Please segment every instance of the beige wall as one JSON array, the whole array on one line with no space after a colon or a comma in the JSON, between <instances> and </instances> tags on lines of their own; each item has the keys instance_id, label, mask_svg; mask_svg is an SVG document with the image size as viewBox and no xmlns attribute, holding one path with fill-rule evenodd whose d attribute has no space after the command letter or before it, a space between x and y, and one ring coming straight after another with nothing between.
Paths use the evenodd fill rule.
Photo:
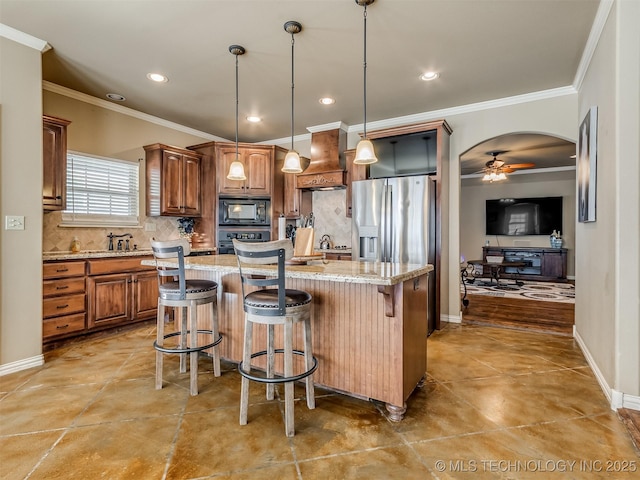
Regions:
<instances>
[{"instance_id":1,"label":"beige wall","mask_svg":"<svg viewBox=\"0 0 640 480\"><path fill-rule=\"evenodd\" d=\"M45 90L43 94L43 110L45 114L63 118L71 121L68 130L68 149L74 151L106 157L140 162L140 203L141 225L151 224L155 230L146 232L143 228L62 228L58 226L61 220L61 212L53 212L44 214L43 231L43 251L69 251L72 239L77 236L83 250L92 250L105 249L107 245L106 235L111 232L115 234L132 233L138 248L150 248L150 239L154 236L158 238L170 238L177 237L177 219L169 217L145 217L144 191L145 193L144 145L160 143L183 147L209 141L205 137L183 132L129 115L115 111L65 95Z\"/></svg>"},{"instance_id":2,"label":"beige wall","mask_svg":"<svg viewBox=\"0 0 640 480\"><path fill-rule=\"evenodd\" d=\"M0 37L0 115L1 160L0 167L0 210L2 222L0 233L0 365L17 362L32 365L41 361L42 317L42 267L40 254L42 235L42 142L41 55L39 51ZM20 215L25 217L25 229L20 231L4 230L5 215Z\"/></svg>"},{"instance_id":3,"label":"beige wall","mask_svg":"<svg viewBox=\"0 0 640 480\"><path fill-rule=\"evenodd\" d=\"M485 236L485 203L486 199L528 197L563 196L563 225L561 231L564 242L563 247L568 249L568 260L567 273L570 277L574 276L575 213L576 197L575 171L553 173L513 175L509 176L507 181L489 184L478 178L462 180L460 204L460 253L466 260L481 259L483 246L487 240L491 245L514 246L517 240L519 246L550 247L548 235L524 236Z\"/></svg>"},{"instance_id":4,"label":"beige wall","mask_svg":"<svg viewBox=\"0 0 640 480\"><path fill-rule=\"evenodd\" d=\"M585 347L599 379L611 396L612 406L620 406L625 403L624 395L636 396L635 408L640 408L640 321L638 298L640 289L639 274L640 203L638 197L640 150L638 140L640 109L638 86L640 82L640 37L637 26L640 19L640 6L639 2L617 1L613 5L606 24L579 92L578 123L592 105L598 107L597 221L592 223L578 223L576 231L576 331Z\"/></svg>"},{"instance_id":5,"label":"beige wall","mask_svg":"<svg viewBox=\"0 0 640 480\"><path fill-rule=\"evenodd\" d=\"M447 267L450 272L448 290L449 294L448 303L443 305L443 311L451 321L460 321L459 274L460 263L461 215L461 198L460 157L465 151L479 143L499 135L517 132L529 132L553 135L576 142L576 125L577 95L569 93L565 95L480 111L448 116L447 120L452 128L450 162L451 169L449 178L450 184L449 246L450 250Z\"/></svg>"}]
</instances>

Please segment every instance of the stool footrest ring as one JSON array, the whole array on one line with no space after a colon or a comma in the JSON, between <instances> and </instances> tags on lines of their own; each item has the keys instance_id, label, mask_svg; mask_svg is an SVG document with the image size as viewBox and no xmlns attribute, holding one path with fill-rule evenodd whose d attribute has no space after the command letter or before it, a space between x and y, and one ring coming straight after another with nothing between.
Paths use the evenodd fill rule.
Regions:
<instances>
[{"instance_id":1,"label":"stool footrest ring","mask_svg":"<svg viewBox=\"0 0 640 480\"><path fill-rule=\"evenodd\" d=\"M165 353L181 354L184 353L198 352L215 346L219 344L222 340L222 336L223 335L219 334L218 338L211 343L204 345L191 348L171 348L158 345L157 341L154 341L153 345L156 350ZM163 336L165 340L171 337L177 336L182 334L182 331L177 331ZM197 330L197 333L202 334L207 334L211 335L214 333L210 330ZM191 333L187 330L187 334Z\"/></svg>"},{"instance_id":2,"label":"stool footrest ring","mask_svg":"<svg viewBox=\"0 0 640 480\"><path fill-rule=\"evenodd\" d=\"M253 375L243 369L243 362L238 363L238 372L244 377L250 380L263 383L276 384L292 382L304 379L312 374L318 368L318 361L316 357L312 355L313 366L308 370L298 375L287 377L283 377L269 378ZM264 350L252 354L251 358L267 355L268 351ZM304 356L304 351L294 350L292 354ZM275 353L283 354L285 349L274 349Z\"/></svg>"}]
</instances>

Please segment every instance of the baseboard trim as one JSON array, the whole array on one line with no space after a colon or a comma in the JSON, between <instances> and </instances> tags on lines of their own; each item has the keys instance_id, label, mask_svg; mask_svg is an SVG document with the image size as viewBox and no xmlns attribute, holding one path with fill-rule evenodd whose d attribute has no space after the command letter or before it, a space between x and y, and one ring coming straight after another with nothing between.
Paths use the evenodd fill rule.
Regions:
<instances>
[{"instance_id":1,"label":"baseboard trim","mask_svg":"<svg viewBox=\"0 0 640 480\"><path fill-rule=\"evenodd\" d=\"M457 315L441 314L440 317L441 322L456 323L462 323L462 319L461 315Z\"/></svg>"},{"instance_id":2,"label":"baseboard trim","mask_svg":"<svg viewBox=\"0 0 640 480\"><path fill-rule=\"evenodd\" d=\"M0 366L0 376L2 376L31 368L38 366L42 366L44 363L44 356L41 354L36 356L24 359L6 364Z\"/></svg>"},{"instance_id":3,"label":"baseboard trim","mask_svg":"<svg viewBox=\"0 0 640 480\"><path fill-rule=\"evenodd\" d=\"M584 355L602 390L610 404L612 410L616 410L618 408L614 406L613 391L606 381L603 374L602 374L585 343L578 332L574 324L574 333L573 335Z\"/></svg>"},{"instance_id":4,"label":"baseboard trim","mask_svg":"<svg viewBox=\"0 0 640 480\"><path fill-rule=\"evenodd\" d=\"M615 411L620 408L628 408L634 410L640 410L640 397L621 392L610 387L604 377L597 365L585 343L577 331L574 324L574 337L582 351L603 392L610 404L610 408Z\"/></svg>"}]
</instances>

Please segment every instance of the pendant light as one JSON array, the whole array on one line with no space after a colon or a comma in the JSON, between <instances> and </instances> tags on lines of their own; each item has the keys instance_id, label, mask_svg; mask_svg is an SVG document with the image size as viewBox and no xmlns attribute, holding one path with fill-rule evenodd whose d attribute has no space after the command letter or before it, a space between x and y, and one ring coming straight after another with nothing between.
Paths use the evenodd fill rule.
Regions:
<instances>
[{"instance_id":1,"label":"pendant light","mask_svg":"<svg viewBox=\"0 0 640 480\"><path fill-rule=\"evenodd\" d=\"M238 90L238 56L245 53L244 47L237 45L232 45L228 48L231 54L235 55L235 91L236 99L235 108L236 130L235 144L236 148L236 153L235 160L231 163L227 177L227 179L232 180L245 181L246 177L243 164L239 161L238 136L238 105L239 101Z\"/></svg>"},{"instance_id":2,"label":"pendant light","mask_svg":"<svg viewBox=\"0 0 640 480\"><path fill-rule=\"evenodd\" d=\"M364 6L364 11L363 16L364 22L364 49L363 76L364 80L363 84L364 100L364 112L363 133L363 137L357 145L355 157L353 163L356 164L365 165L374 163L378 161L371 141L367 139L366 130L366 99L367 61L366 47L367 43L367 32L366 28L367 20L367 6L373 3L376 0L355 0L355 3L360 6Z\"/></svg>"},{"instance_id":3,"label":"pendant light","mask_svg":"<svg viewBox=\"0 0 640 480\"><path fill-rule=\"evenodd\" d=\"M301 161L298 152L294 150L294 48L295 42L294 35L298 33L302 30L302 25L296 21L287 21L284 25L284 29L286 32L291 34L291 148L285 157L282 172L296 174L302 172Z\"/></svg>"}]
</instances>

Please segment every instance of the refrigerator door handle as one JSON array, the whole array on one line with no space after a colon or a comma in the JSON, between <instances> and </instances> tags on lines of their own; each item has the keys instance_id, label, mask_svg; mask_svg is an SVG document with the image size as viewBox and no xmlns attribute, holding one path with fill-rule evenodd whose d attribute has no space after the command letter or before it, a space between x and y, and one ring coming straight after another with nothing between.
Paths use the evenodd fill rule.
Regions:
<instances>
[{"instance_id":1,"label":"refrigerator door handle","mask_svg":"<svg viewBox=\"0 0 640 480\"><path fill-rule=\"evenodd\" d=\"M393 247L392 243L393 235L393 225L394 221L393 217L392 202L393 191L392 186L387 184L385 191L384 202L385 200L386 224L384 243L385 243L384 262L392 262Z\"/></svg>"}]
</instances>

